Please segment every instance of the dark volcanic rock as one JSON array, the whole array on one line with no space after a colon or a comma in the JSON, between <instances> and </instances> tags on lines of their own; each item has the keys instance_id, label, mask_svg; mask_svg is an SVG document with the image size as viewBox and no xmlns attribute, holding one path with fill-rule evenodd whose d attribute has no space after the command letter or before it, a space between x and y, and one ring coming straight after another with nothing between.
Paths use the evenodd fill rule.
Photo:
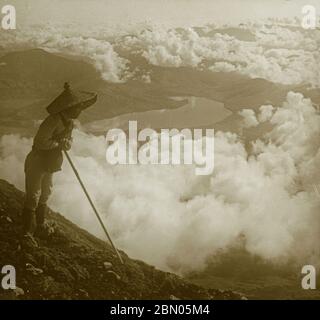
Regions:
<instances>
[{"instance_id":1,"label":"dark volcanic rock","mask_svg":"<svg viewBox=\"0 0 320 320\"><path fill-rule=\"evenodd\" d=\"M46 240L37 239L40 247L33 247L23 248L20 244L19 237L21 226L21 219L20 214L23 202L24 194L6 181L0 179L0 267L10 264L16 267L18 288L14 291L0 290L0 299L169 299L173 297L177 299L241 299L241 295L233 292L208 289L192 284L173 274L160 271L140 261L130 259L124 252L120 252L125 263L121 265L109 245L73 224L57 213L49 212L49 220L55 224L56 232ZM110 262L110 268L105 267L105 261Z\"/></svg>"}]
</instances>

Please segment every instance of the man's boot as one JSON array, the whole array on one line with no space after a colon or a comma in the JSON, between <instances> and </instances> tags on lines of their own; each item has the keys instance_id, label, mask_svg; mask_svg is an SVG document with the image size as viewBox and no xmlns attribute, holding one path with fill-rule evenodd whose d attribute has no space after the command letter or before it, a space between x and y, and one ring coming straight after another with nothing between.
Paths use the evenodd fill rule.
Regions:
<instances>
[{"instance_id":1,"label":"man's boot","mask_svg":"<svg viewBox=\"0 0 320 320\"><path fill-rule=\"evenodd\" d=\"M33 235L35 228L35 217L34 210L28 209L29 208L24 208L22 212L22 243L24 247L37 247L38 245L36 241L34 240Z\"/></svg>"},{"instance_id":2,"label":"man's boot","mask_svg":"<svg viewBox=\"0 0 320 320\"><path fill-rule=\"evenodd\" d=\"M35 232L35 236L42 239L46 239L51 235L54 233L54 229L50 224L45 221L47 216L48 208L46 204L39 204L36 210L36 224L37 224Z\"/></svg>"},{"instance_id":3,"label":"man's boot","mask_svg":"<svg viewBox=\"0 0 320 320\"><path fill-rule=\"evenodd\" d=\"M24 208L22 212L22 221L23 231L23 235L30 234L28 235L33 235L35 228L36 223L35 221L35 217L34 210L28 209L29 208Z\"/></svg>"},{"instance_id":4,"label":"man's boot","mask_svg":"<svg viewBox=\"0 0 320 320\"><path fill-rule=\"evenodd\" d=\"M39 204L36 210L36 220L37 228L41 228L44 227L45 220L48 210L48 208L46 204Z\"/></svg>"}]
</instances>

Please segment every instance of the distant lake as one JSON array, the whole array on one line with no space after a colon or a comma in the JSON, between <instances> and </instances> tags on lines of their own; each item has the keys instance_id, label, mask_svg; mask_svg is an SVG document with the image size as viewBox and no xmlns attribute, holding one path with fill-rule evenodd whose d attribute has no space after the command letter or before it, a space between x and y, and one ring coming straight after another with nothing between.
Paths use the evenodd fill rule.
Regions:
<instances>
[{"instance_id":1,"label":"distant lake","mask_svg":"<svg viewBox=\"0 0 320 320\"><path fill-rule=\"evenodd\" d=\"M162 109L124 114L117 117L91 122L85 125L85 129L93 133L103 132L111 128L118 128L126 130L128 127L128 121L137 120L139 128L152 128L156 129L161 128L192 128L201 127L221 121L233 113L225 108L223 103L209 99L200 97L171 97L171 99L182 101L186 101L184 106L174 109Z\"/></svg>"}]
</instances>

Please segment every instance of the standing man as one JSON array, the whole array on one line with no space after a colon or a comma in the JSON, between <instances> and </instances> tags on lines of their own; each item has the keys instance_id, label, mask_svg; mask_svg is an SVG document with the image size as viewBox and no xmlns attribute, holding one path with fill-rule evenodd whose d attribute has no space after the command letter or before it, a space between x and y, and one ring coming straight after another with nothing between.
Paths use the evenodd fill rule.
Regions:
<instances>
[{"instance_id":1,"label":"standing man","mask_svg":"<svg viewBox=\"0 0 320 320\"><path fill-rule=\"evenodd\" d=\"M47 108L49 115L41 124L35 137L34 138L32 150L27 156L25 162L25 182L26 196L22 216L23 234L24 240L29 240L34 243L33 235L39 235L45 232L45 218L48 210L47 203L52 191L52 181L53 173L61 170L63 159L63 150L70 150L72 142L72 132L74 125L74 119L78 118L82 111L95 103L97 99L96 93L82 92L75 92L71 90L69 84L65 82L64 90Z\"/></svg>"}]
</instances>

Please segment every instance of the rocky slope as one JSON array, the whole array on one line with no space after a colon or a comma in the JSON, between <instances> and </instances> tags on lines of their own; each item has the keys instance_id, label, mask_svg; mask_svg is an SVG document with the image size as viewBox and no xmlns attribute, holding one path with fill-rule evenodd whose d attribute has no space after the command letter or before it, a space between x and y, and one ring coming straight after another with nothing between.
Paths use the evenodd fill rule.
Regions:
<instances>
[{"instance_id":1,"label":"rocky slope","mask_svg":"<svg viewBox=\"0 0 320 320\"><path fill-rule=\"evenodd\" d=\"M140 261L130 259L124 252L120 252L126 264L121 265L108 244L98 239L70 222L58 213L50 212L49 219L54 226L55 232L45 240L37 239L39 246L26 248L21 246L19 239L19 233L21 226L20 212L22 207L24 194L6 181L0 179L0 268L9 264L15 266L17 275L17 290L6 290L0 289L0 299L154 299L239 299L243 298L240 294L230 291L224 291L204 288L190 283L176 275L160 271Z\"/></svg>"}]
</instances>

